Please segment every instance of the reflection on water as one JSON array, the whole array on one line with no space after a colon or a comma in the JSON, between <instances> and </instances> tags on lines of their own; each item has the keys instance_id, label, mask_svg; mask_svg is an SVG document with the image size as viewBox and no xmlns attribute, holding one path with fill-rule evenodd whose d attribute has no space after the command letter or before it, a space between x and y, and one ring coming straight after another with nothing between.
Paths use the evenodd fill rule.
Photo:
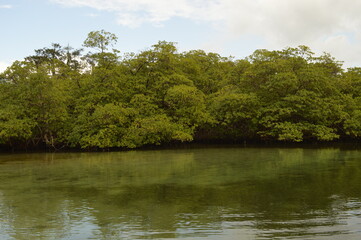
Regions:
<instances>
[{"instance_id":1,"label":"reflection on water","mask_svg":"<svg viewBox=\"0 0 361 240\"><path fill-rule=\"evenodd\" d=\"M361 150L343 150L336 148L323 149L251 148L204 148L202 149L145 151L139 151L108 153L76 153L0 155L0 239L132 239L328 239L361 239Z\"/></svg>"}]
</instances>

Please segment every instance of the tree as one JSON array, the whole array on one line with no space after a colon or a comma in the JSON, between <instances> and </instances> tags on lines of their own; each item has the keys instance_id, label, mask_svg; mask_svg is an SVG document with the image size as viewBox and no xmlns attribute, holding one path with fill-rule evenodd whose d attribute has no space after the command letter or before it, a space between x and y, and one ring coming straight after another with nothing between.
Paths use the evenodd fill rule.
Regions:
<instances>
[{"instance_id":1,"label":"tree","mask_svg":"<svg viewBox=\"0 0 361 240\"><path fill-rule=\"evenodd\" d=\"M246 139L255 138L256 134L256 123L257 111L259 108L260 102L257 96L251 93L239 93L233 89L223 89L212 96L210 100L209 109L211 115L215 120L216 122L209 131L217 138L224 139Z\"/></svg>"},{"instance_id":2,"label":"tree","mask_svg":"<svg viewBox=\"0 0 361 240\"><path fill-rule=\"evenodd\" d=\"M67 104L66 84L51 77L48 73L48 68L41 67L36 73L33 68L22 68L18 66L28 66L26 62L22 63L17 62L3 73L7 81L0 85L0 100L2 107L3 115L0 121L2 129L0 138L6 138L5 142L14 142L23 145L37 146L42 144L55 147L62 142L63 130L67 124L68 115ZM19 132L19 127L23 133Z\"/></svg>"},{"instance_id":3,"label":"tree","mask_svg":"<svg viewBox=\"0 0 361 240\"><path fill-rule=\"evenodd\" d=\"M87 61L92 67L93 71L95 66L106 70L112 68L117 64L119 56L118 55L119 51L115 49L112 49L112 52L107 52L108 48L114 46L118 39L116 35L112 33L108 32L104 30L98 31L93 31L89 33L86 39L83 44L84 47L92 48L99 52L93 53L89 53L84 57Z\"/></svg>"},{"instance_id":4,"label":"tree","mask_svg":"<svg viewBox=\"0 0 361 240\"><path fill-rule=\"evenodd\" d=\"M112 33L108 32L107 33L104 29L99 31L93 31L89 33L86 39L83 44L83 46L96 49L102 53L103 53L107 51L109 46L114 46L118 39L116 35Z\"/></svg>"}]
</instances>

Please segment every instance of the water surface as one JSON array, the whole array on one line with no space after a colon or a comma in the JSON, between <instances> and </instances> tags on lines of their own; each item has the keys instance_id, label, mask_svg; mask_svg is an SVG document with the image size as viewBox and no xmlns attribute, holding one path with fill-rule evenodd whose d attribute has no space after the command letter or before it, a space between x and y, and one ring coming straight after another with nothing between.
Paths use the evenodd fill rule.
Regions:
<instances>
[{"instance_id":1,"label":"water surface","mask_svg":"<svg viewBox=\"0 0 361 240\"><path fill-rule=\"evenodd\" d=\"M52 239L56 240L71 239L251 239L361 239L361 150L344 150L337 148L309 149L304 148L233 148L201 148L197 149L140 151L105 153L8 154L0 155L0 239Z\"/></svg>"}]
</instances>

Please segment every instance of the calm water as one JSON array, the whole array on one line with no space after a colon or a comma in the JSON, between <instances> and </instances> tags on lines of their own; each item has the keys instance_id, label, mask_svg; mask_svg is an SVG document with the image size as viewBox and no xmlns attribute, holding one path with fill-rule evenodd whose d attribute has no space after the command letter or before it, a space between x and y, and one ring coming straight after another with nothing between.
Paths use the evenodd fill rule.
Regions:
<instances>
[{"instance_id":1,"label":"calm water","mask_svg":"<svg viewBox=\"0 0 361 240\"><path fill-rule=\"evenodd\" d=\"M343 150L336 148L321 149L281 148L204 148L202 149L140 151L109 153L76 153L0 155L0 239L45 239L105 239L257 239L361 239L361 150Z\"/></svg>"}]
</instances>

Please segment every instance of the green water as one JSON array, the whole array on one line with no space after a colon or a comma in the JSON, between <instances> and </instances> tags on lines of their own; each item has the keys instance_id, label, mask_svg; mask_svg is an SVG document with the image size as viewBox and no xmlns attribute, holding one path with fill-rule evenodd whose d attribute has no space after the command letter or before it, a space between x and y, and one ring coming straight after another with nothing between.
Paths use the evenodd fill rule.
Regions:
<instances>
[{"instance_id":1,"label":"green water","mask_svg":"<svg viewBox=\"0 0 361 240\"><path fill-rule=\"evenodd\" d=\"M361 150L343 150L338 148L316 149L288 148L233 148L204 148L184 150L162 150L107 153L8 154L0 155L0 239L52 239L56 240L71 239L236 239L361 239Z\"/></svg>"}]
</instances>

